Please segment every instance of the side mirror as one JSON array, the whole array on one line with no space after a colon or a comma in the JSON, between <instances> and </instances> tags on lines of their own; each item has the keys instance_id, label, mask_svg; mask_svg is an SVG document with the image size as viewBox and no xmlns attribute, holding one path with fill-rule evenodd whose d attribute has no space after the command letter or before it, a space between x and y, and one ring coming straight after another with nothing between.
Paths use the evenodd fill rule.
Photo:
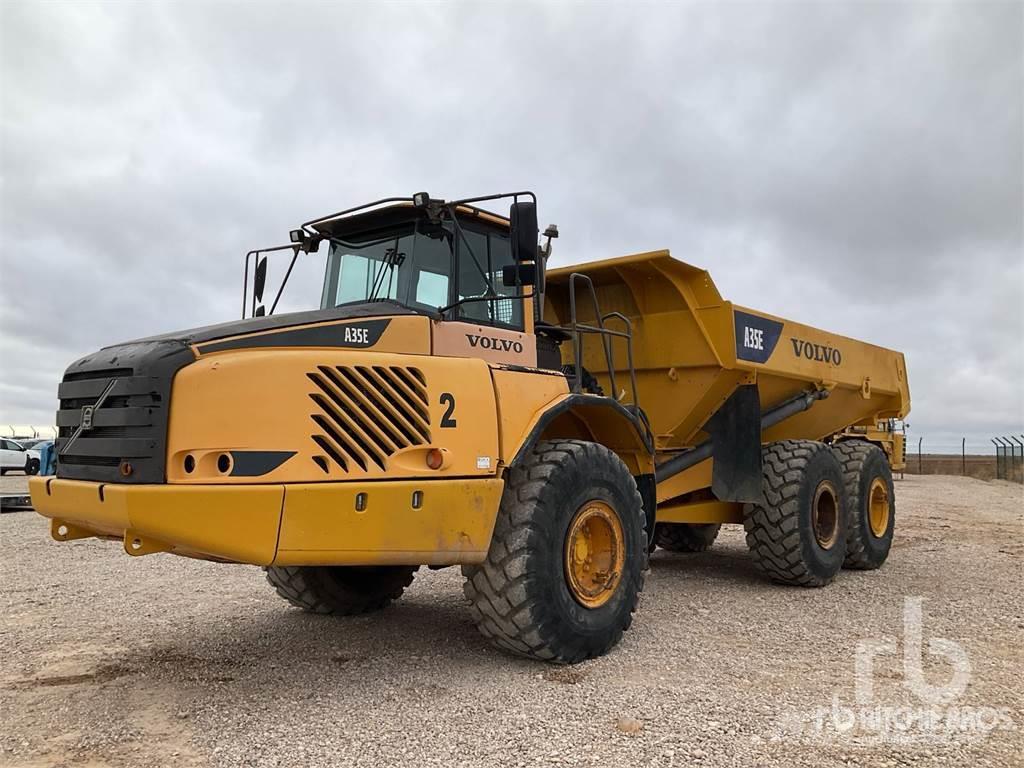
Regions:
<instances>
[{"instance_id":1,"label":"side mirror","mask_svg":"<svg viewBox=\"0 0 1024 768\"><path fill-rule=\"evenodd\" d=\"M262 301L266 282L267 270L267 258L264 256L259 259L256 264L254 276L254 296L257 302Z\"/></svg>"},{"instance_id":2,"label":"side mirror","mask_svg":"<svg viewBox=\"0 0 1024 768\"><path fill-rule=\"evenodd\" d=\"M538 261L538 223L535 202L514 202L510 209L510 223L512 239L512 254L515 261L520 262L526 261L533 262Z\"/></svg>"},{"instance_id":3,"label":"side mirror","mask_svg":"<svg viewBox=\"0 0 1024 768\"><path fill-rule=\"evenodd\" d=\"M502 268L502 281L504 286L509 287L513 287L518 285L527 286L532 286L536 284L537 272L537 264L517 264L515 265L507 265Z\"/></svg>"},{"instance_id":4,"label":"side mirror","mask_svg":"<svg viewBox=\"0 0 1024 768\"><path fill-rule=\"evenodd\" d=\"M265 316L266 312L264 305L260 304L262 305L257 306L254 312L253 317L261 317Z\"/></svg>"}]
</instances>

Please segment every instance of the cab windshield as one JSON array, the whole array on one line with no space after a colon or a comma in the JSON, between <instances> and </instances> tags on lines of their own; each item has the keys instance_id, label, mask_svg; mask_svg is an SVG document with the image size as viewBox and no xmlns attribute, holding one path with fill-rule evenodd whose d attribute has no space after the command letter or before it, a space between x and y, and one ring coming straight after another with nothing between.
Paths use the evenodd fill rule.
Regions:
<instances>
[{"instance_id":1,"label":"cab windshield","mask_svg":"<svg viewBox=\"0 0 1024 768\"><path fill-rule=\"evenodd\" d=\"M516 288L502 285L502 268L513 263L507 233L472 222L461 222L458 228L450 222L434 223L422 217L408 222L365 233L331 236L321 308L329 308L349 303L389 299L414 309L435 311L458 304L445 312L446 317L517 329L523 329L522 305Z\"/></svg>"}]
</instances>

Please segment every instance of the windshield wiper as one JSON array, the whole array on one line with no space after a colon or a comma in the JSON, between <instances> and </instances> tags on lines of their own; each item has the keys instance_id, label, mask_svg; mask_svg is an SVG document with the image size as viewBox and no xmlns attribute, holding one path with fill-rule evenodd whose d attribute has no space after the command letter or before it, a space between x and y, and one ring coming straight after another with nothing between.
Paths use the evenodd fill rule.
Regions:
<instances>
[{"instance_id":1,"label":"windshield wiper","mask_svg":"<svg viewBox=\"0 0 1024 768\"><path fill-rule=\"evenodd\" d=\"M405 259L405 252L397 252L397 239L396 242L396 248L385 249L385 255L375 276L373 286L371 291L367 298L368 301L376 301L378 292L382 286L385 270L387 270L388 280L388 286L386 296L390 297L392 283L396 267L400 267Z\"/></svg>"},{"instance_id":2,"label":"windshield wiper","mask_svg":"<svg viewBox=\"0 0 1024 768\"><path fill-rule=\"evenodd\" d=\"M467 303L482 301L490 301L510 299L510 297L499 294L489 285L489 292L481 296L467 297L461 299L438 310L442 315L446 312Z\"/></svg>"}]
</instances>

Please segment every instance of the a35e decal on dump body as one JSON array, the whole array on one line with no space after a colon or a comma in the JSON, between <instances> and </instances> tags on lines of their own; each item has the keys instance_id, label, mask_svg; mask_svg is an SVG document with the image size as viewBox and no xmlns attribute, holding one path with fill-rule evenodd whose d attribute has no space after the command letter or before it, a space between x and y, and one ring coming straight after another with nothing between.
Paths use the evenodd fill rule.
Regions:
<instances>
[{"instance_id":1,"label":"a35e decal on dump body","mask_svg":"<svg viewBox=\"0 0 1024 768\"><path fill-rule=\"evenodd\" d=\"M33 503L60 542L89 536L117 540L131 556L162 553L261 566L280 597L308 611L349 615L380 608L399 597L420 566L462 566L469 608L481 632L501 648L538 659L573 662L609 651L630 625L654 547L689 553L711 547L722 523L743 523L752 556L767 576L785 585L824 586L842 569L878 568L888 556L896 513L891 470L902 462L902 436L895 426L910 410L905 358L896 352L734 305L723 299L708 273L657 251L548 270L554 226L539 234L534 195L524 192L445 202L424 194L387 199L306 222L282 245L246 255L241 320L104 347L69 366L59 387L57 476L30 480ZM326 253L325 277L319 309L275 314L293 264ZM273 297L266 289L268 259L285 275ZM484 209L502 202L510 205L508 217Z\"/></svg>"}]
</instances>

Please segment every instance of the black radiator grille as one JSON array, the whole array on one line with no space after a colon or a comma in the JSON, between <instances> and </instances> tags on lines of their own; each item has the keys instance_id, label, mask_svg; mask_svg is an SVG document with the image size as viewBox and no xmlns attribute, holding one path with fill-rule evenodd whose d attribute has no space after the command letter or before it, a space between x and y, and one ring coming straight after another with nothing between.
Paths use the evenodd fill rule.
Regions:
<instances>
[{"instance_id":1,"label":"black radiator grille","mask_svg":"<svg viewBox=\"0 0 1024 768\"><path fill-rule=\"evenodd\" d=\"M75 467L118 467L122 461L153 460L158 441L154 430L159 427L160 395L154 390L158 383L150 377L137 377L131 369L120 368L76 373L66 377L59 388L60 408L57 414L58 438L57 442L58 462L65 477L75 472ZM81 428L85 408L90 408L91 425L85 429Z\"/></svg>"},{"instance_id":2,"label":"black radiator grille","mask_svg":"<svg viewBox=\"0 0 1024 768\"><path fill-rule=\"evenodd\" d=\"M159 340L133 343L108 348L75 363L68 369L58 389L59 407L56 418L58 437L56 441L58 477L106 482L164 483L168 403L172 379L177 370L195 357L181 342Z\"/></svg>"}]
</instances>

